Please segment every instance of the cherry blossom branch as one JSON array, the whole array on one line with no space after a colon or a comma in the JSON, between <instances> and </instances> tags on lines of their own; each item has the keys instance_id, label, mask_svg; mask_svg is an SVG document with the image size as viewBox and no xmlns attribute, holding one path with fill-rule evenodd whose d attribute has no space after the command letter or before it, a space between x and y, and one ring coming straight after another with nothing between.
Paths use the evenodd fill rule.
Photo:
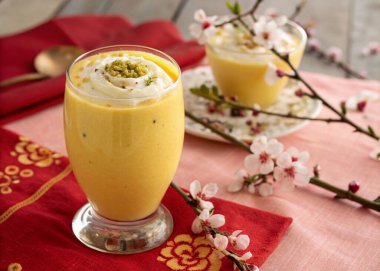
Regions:
<instances>
[{"instance_id":1,"label":"cherry blossom branch","mask_svg":"<svg viewBox=\"0 0 380 271\"><path fill-rule=\"evenodd\" d=\"M361 127L346 117L345 112L341 112L331 105L328 101L321 97L318 93L304 78L298 71L298 69L291 63L290 59L289 54L283 54L279 53L277 49L273 47L270 47L269 50L284 62L286 63L293 73L290 77L304 84L308 88L311 93L311 97L319 100L328 108L332 111L339 117L340 121L349 125L354 128L354 132L358 132L368 136L378 141L380 138L374 131L372 127L369 126L367 129ZM244 21L242 15L237 15L236 18L246 30L248 32L254 37L255 33L253 29L248 26ZM262 0L257 0L254 6L256 10L262 1ZM222 26L227 23L223 23L218 26Z\"/></svg>"},{"instance_id":2,"label":"cherry blossom branch","mask_svg":"<svg viewBox=\"0 0 380 271\"><path fill-rule=\"evenodd\" d=\"M327 182L322 180L319 177L315 176L310 178L310 183L321 188L329 191L335 193L337 199L346 199L358 203L364 207L380 212L380 202L378 199L372 200L367 199L357 195L353 192L349 190L345 190L337 187ZM217 134L228 141L235 144L247 152L252 153L249 146L245 143L241 141L233 136L222 131L214 127L210 124L195 116L189 112L186 111L185 113L187 117L191 118L194 121L209 129L213 132Z\"/></svg>"},{"instance_id":3,"label":"cherry blossom branch","mask_svg":"<svg viewBox=\"0 0 380 271\"><path fill-rule=\"evenodd\" d=\"M194 88L190 89L191 93L195 95L215 102L221 105L226 105L232 108L235 108L243 110L251 111L254 115L263 114L267 115L280 117L300 120L317 121L325 122L329 123L336 122L344 122L339 118L336 119L332 118L315 118L299 116L289 113L286 114L273 112L254 107L243 105L237 102L227 98L219 96L213 94L207 86L203 85L199 88ZM308 96L308 93L303 93L299 96Z\"/></svg>"},{"instance_id":4,"label":"cherry blossom branch","mask_svg":"<svg viewBox=\"0 0 380 271\"><path fill-rule=\"evenodd\" d=\"M238 15L237 16L230 19L219 24L216 24L215 27L219 27L224 25L228 23L233 23L237 21L242 17L249 16L247 15L251 15L253 16L263 0L257 0L253 7L244 13L241 13L240 15L240 4L237 2L235 2L235 9L233 8L229 9L236 15Z\"/></svg>"},{"instance_id":5,"label":"cherry blossom branch","mask_svg":"<svg viewBox=\"0 0 380 271\"><path fill-rule=\"evenodd\" d=\"M307 52L311 53L315 53L318 59L330 61L332 63L336 65L336 67L344 71L347 77L354 77L358 79L368 79L368 78L359 72L356 71L346 63L333 57L333 55L328 51L330 50L325 51L319 46L319 42L316 44L310 44L309 43ZM307 0L301 0L296 6L293 12L289 17L289 19L294 21L296 18L301 12L307 3ZM310 27L307 25L300 24L304 29L308 36L308 38L312 38ZM316 40L314 39L314 41L318 41Z\"/></svg>"},{"instance_id":6,"label":"cherry blossom branch","mask_svg":"<svg viewBox=\"0 0 380 271\"><path fill-rule=\"evenodd\" d=\"M248 235L240 235L240 231L237 231L231 234L227 232L223 232L217 229L225 224L224 215L212 215L214 208L212 203L204 200L214 196L217 191L217 186L214 184L208 184L201 191L200 183L197 181L193 181L190 185L190 193L187 193L180 188L173 182L170 184L191 207L197 215L197 218L193 221L192 229L195 233L199 233L203 232L217 251L230 259L237 268L242 271L250 271L254 270L259 271L259 269L254 265L244 262L252 256L251 252L247 252L243 255L238 254L228 249L227 246L229 242L236 248L234 249L245 250L248 246L250 241Z\"/></svg>"},{"instance_id":7,"label":"cherry blossom branch","mask_svg":"<svg viewBox=\"0 0 380 271\"><path fill-rule=\"evenodd\" d=\"M318 45L309 44L307 52L312 53L314 53L318 59L330 61L332 63L338 68L345 72L346 75L350 77L354 77L358 79L368 79L367 77L360 73L356 71L346 63L344 61L336 59L333 56L328 50L324 50ZM308 32L307 27L301 25L305 30L307 34Z\"/></svg>"},{"instance_id":8,"label":"cherry blossom branch","mask_svg":"<svg viewBox=\"0 0 380 271\"><path fill-rule=\"evenodd\" d=\"M294 11L293 12L289 17L289 19L294 20L295 20L295 19L301 12L304 7L307 4L307 0L301 0L295 7Z\"/></svg>"}]
</instances>

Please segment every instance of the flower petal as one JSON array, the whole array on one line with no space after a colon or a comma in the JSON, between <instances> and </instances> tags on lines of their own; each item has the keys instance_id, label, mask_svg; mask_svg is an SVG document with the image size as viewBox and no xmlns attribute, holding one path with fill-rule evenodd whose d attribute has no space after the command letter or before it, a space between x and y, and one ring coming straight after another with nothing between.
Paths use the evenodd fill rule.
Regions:
<instances>
[{"instance_id":1,"label":"flower petal","mask_svg":"<svg viewBox=\"0 0 380 271\"><path fill-rule=\"evenodd\" d=\"M269 85L273 85L280 79L276 71L277 71L277 67L271 62L270 61L267 65L267 68L264 79L268 86Z\"/></svg>"},{"instance_id":2,"label":"flower petal","mask_svg":"<svg viewBox=\"0 0 380 271\"><path fill-rule=\"evenodd\" d=\"M248 175L247 171L243 169L239 169L238 172L237 170L234 176L236 181L244 182L245 180L248 176Z\"/></svg>"},{"instance_id":3,"label":"flower petal","mask_svg":"<svg viewBox=\"0 0 380 271\"><path fill-rule=\"evenodd\" d=\"M206 201L199 199L199 205L202 210L209 210L214 209L214 206L212 202L208 201Z\"/></svg>"},{"instance_id":4,"label":"flower petal","mask_svg":"<svg viewBox=\"0 0 380 271\"><path fill-rule=\"evenodd\" d=\"M264 136L260 136L255 138L251 146L250 147L250 151L251 149L252 153L260 153L266 149L267 143L267 138Z\"/></svg>"},{"instance_id":5,"label":"flower petal","mask_svg":"<svg viewBox=\"0 0 380 271\"><path fill-rule=\"evenodd\" d=\"M194 16L194 20L201 23L207 19L207 16L204 10L203 9L199 9L195 11Z\"/></svg>"},{"instance_id":6,"label":"flower petal","mask_svg":"<svg viewBox=\"0 0 380 271\"><path fill-rule=\"evenodd\" d=\"M252 194L256 193L255 192L255 188L254 184L249 184L248 187L248 192Z\"/></svg>"},{"instance_id":7,"label":"flower petal","mask_svg":"<svg viewBox=\"0 0 380 271\"><path fill-rule=\"evenodd\" d=\"M243 183L244 184L242 181L236 181L232 183L228 186L227 191L233 193L240 191L243 187Z\"/></svg>"},{"instance_id":8,"label":"flower petal","mask_svg":"<svg viewBox=\"0 0 380 271\"><path fill-rule=\"evenodd\" d=\"M274 170L273 176L276 181L281 182L283 180L284 176L284 169L280 167L275 167Z\"/></svg>"},{"instance_id":9,"label":"flower petal","mask_svg":"<svg viewBox=\"0 0 380 271\"><path fill-rule=\"evenodd\" d=\"M198 217L196 218L195 218L192 224L191 229L193 233L198 234L202 232L203 231L201 223L201 221Z\"/></svg>"},{"instance_id":10,"label":"flower petal","mask_svg":"<svg viewBox=\"0 0 380 271\"><path fill-rule=\"evenodd\" d=\"M290 166L292 163L291 157L289 153L285 152L284 152L279 155L278 156L276 160L276 164L281 167L285 168Z\"/></svg>"},{"instance_id":11,"label":"flower petal","mask_svg":"<svg viewBox=\"0 0 380 271\"><path fill-rule=\"evenodd\" d=\"M273 171L274 167L274 163L273 160L269 159L266 163L262 163L260 167L260 173L265 175L268 174Z\"/></svg>"},{"instance_id":12,"label":"flower petal","mask_svg":"<svg viewBox=\"0 0 380 271\"><path fill-rule=\"evenodd\" d=\"M228 238L225 236L220 234L216 234L214 239L213 241L214 245L217 250L222 251L226 249L228 244Z\"/></svg>"},{"instance_id":13,"label":"flower petal","mask_svg":"<svg viewBox=\"0 0 380 271\"><path fill-rule=\"evenodd\" d=\"M257 154L251 154L246 157L244 161L244 165L247 169L251 170L255 170L259 168L261 164L259 159L259 155Z\"/></svg>"},{"instance_id":14,"label":"flower petal","mask_svg":"<svg viewBox=\"0 0 380 271\"><path fill-rule=\"evenodd\" d=\"M210 214L209 210L205 209L199 214L198 218L202 220L202 221L206 221L208 218L209 220Z\"/></svg>"},{"instance_id":15,"label":"flower petal","mask_svg":"<svg viewBox=\"0 0 380 271\"><path fill-rule=\"evenodd\" d=\"M272 184L266 183L264 183L260 185L259 190L259 194L264 197L268 196L273 194L273 189Z\"/></svg>"},{"instance_id":16,"label":"flower petal","mask_svg":"<svg viewBox=\"0 0 380 271\"><path fill-rule=\"evenodd\" d=\"M304 164L306 164L308 161L310 157L310 154L307 152L305 151L298 154L298 161Z\"/></svg>"},{"instance_id":17,"label":"flower petal","mask_svg":"<svg viewBox=\"0 0 380 271\"><path fill-rule=\"evenodd\" d=\"M230 236L231 237L236 237L243 231L241 230L236 230L233 232L232 233Z\"/></svg>"},{"instance_id":18,"label":"flower petal","mask_svg":"<svg viewBox=\"0 0 380 271\"><path fill-rule=\"evenodd\" d=\"M251 252L247 252L241 256L240 259L240 260L245 261L249 259L253 256Z\"/></svg>"},{"instance_id":19,"label":"flower petal","mask_svg":"<svg viewBox=\"0 0 380 271\"><path fill-rule=\"evenodd\" d=\"M211 227L218 228L224 225L225 223L225 219L224 215L218 214L214 215L213 215L208 219L208 223L209 221Z\"/></svg>"},{"instance_id":20,"label":"flower petal","mask_svg":"<svg viewBox=\"0 0 380 271\"><path fill-rule=\"evenodd\" d=\"M189 31L192 37L196 39L198 39L202 36L203 30L201 25L194 23L189 26Z\"/></svg>"},{"instance_id":21,"label":"flower petal","mask_svg":"<svg viewBox=\"0 0 380 271\"><path fill-rule=\"evenodd\" d=\"M274 158L278 155L283 151L283 144L282 144L275 139L271 139L270 141L269 139L268 145L266 151Z\"/></svg>"},{"instance_id":22,"label":"flower petal","mask_svg":"<svg viewBox=\"0 0 380 271\"><path fill-rule=\"evenodd\" d=\"M247 249L250 243L250 239L248 235L242 234L244 235L239 235L236 240L236 243L234 247L239 250L243 250Z\"/></svg>"},{"instance_id":23,"label":"flower petal","mask_svg":"<svg viewBox=\"0 0 380 271\"><path fill-rule=\"evenodd\" d=\"M199 181L197 180L195 180L191 182L190 185L189 190L191 195L195 200L198 197L201 192L201 185Z\"/></svg>"},{"instance_id":24,"label":"flower petal","mask_svg":"<svg viewBox=\"0 0 380 271\"><path fill-rule=\"evenodd\" d=\"M218 185L215 183L208 183L210 184L206 184L202 190L202 197L203 195L205 199L208 199L216 195L216 194L218 190Z\"/></svg>"}]
</instances>

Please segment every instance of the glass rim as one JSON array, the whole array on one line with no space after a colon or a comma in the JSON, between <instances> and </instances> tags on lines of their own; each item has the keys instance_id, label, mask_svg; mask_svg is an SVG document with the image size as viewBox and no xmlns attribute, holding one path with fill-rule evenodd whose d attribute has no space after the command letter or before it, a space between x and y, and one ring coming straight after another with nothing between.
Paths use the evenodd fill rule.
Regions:
<instances>
[{"instance_id":1,"label":"glass rim","mask_svg":"<svg viewBox=\"0 0 380 271\"><path fill-rule=\"evenodd\" d=\"M286 22L285 27L289 26L293 29L295 29L298 33L298 35L301 39L300 43L295 47L290 50L289 50L284 53L290 54L300 49L298 48L304 47L306 44L307 39L307 35L304 29L300 25L293 21L288 20L290 21ZM244 55L253 55L251 54L258 55L270 55L274 54L271 51L267 52L242 52L237 50L220 47L218 48L217 46L210 44L209 39L207 39L206 44L208 47L213 48L217 48L220 50L228 52L237 53Z\"/></svg>"},{"instance_id":2,"label":"glass rim","mask_svg":"<svg viewBox=\"0 0 380 271\"><path fill-rule=\"evenodd\" d=\"M139 101L157 97L162 95L168 92L172 89L176 87L179 83L181 79L181 70L177 62L169 55L157 49L146 46L135 44L129 44L125 45L119 44L121 45L113 45L101 47L88 51L82 54L75 59L69 66L66 71L66 84L69 83L71 88L82 95L101 100L114 101ZM176 80L169 86L164 89L158 93L153 94L140 97L123 98L105 97L95 95L84 91L79 87L74 84L70 76L70 72L74 64L75 64L91 55L95 55L99 51L114 48L119 50L113 50L117 51L126 50L133 51L133 48L138 49L134 51L138 51L140 49L145 49L139 51L144 52L151 53L160 57L164 56L170 63L172 63L178 72L178 76ZM108 52L113 51L110 50Z\"/></svg>"}]
</instances>

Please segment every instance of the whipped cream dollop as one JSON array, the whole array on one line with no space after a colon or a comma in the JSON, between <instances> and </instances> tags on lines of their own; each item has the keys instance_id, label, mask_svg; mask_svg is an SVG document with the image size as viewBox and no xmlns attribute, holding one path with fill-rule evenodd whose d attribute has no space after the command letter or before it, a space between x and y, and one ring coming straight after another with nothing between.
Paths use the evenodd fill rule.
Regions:
<instances>
[{"instance_id":1,"label":"whipped cream dollop","mask_svg":"<svg viewBox=\"0 0 380 271\"><path fill-rule=\"evenodd\" d=\"M244 30L230 26L223 29L218 29L214 35L209 38L208 42L212 47L213 50L217 53L224 56L224 57L236 59L243 62L255 60L256 61L264 61L262 62L270 61L273 57L273 55L269 53L269 50L259 45L254 42L251 35L247 34ZM281 52L288 52L297 47L299 43L295 36L289 33L283 32L281 38L279 42L280 45L278 49Z\"/></svg>"},{"instance_id":2,"label":"whipped cream dollop","mask_svg":"<svg viewBox=\"0 0 380 271\"><path fill-rule=\"evenodd\" d=\"M111 56L111 55L96 60L92 65L85 65L78 75L82 82L81 89L92 94L96 93L97 96L112 98L144 98L161 95L173 82L172 78L159 66L155 63L140 56L131 56L127 55L119 56ZM110 68L115 61L126 63L127 62L144 70L140 73L135 73L132 69L132 75L125 76L125 73L121 70L121 74L115 72L115 70L111 70Z\"/></svg>"}]
</instances>

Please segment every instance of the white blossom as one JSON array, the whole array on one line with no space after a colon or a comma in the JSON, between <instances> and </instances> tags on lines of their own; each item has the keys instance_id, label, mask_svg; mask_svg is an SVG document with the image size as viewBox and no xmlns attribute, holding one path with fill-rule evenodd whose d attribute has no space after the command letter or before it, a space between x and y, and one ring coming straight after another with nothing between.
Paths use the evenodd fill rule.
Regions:
<instances>
[{"instance_id":1,"label":"white blossom","mask_svg":"<svg viewBox=\"0 0 380 271\"><path fill-rule=\"evenodd\" d=\"M199 203L199 207L202 209L207 209L209 210L214 208L212 202L205 200L212 198L217 193L218 189L218 188L217 184L213 183L207 184L202 188L200 183L198 180L194 180L190 185L190 193L193 199L197 200Z\"/></svg>"},{"instance_id":2,"label":"white blossom","mask_svg":"<svg viewBox=\"0 0 380 271\"><path fill-rule=\"evenodd\" d=\"M267 174L273 171L274 163L273 159L277 157L281 153L283 149L283 145L276 140L277 139L272 139L268 140L265 136L259 136L261 137L255 138L250 148L253 154L246 156L244 163L246 168L252 170L256 170L258 169L261 174Z\"/></svg>"},{"instance_id":3,"label":"white blossom","mask_svg":"<svg viewBox=\"0 0 380 271\"><path fill-rule=\"evenodd\" d=\"M304 165L308 162L310 155L307 151L299 152L297 148L293 147L289 147L286 152L291 156L292 163L293 162L299 162L304 164Z\"/></svg>"},{"instance_id":4,"label":"white blossom","mask_svg":"<svg viewBox=\"0 0 380 271\"><path fill-rule=\"evenodd\" d=\"M204 10L200 9L194 13L194 20L198 23L194 23L189 26L189 29L192 36L197 39L200 44L204 44L206 42L207 38L215 34L216 30L215 25L217 21L217 16L207 16Z\"/></svg>"},{"instance_id":5,"label":"white blossom","mask_svg":"<svg viewBox=\"0 0 380 271\"><path fill-rule=\"evenodd\" d=\"M250 239L249 236L244 234L239 234L243 231L239 230L237 230L233 232L228 238L233 247L238 250L243 250L247 249L250 243Z\"/></svg>"},{"instance_id":6,"label":"white blossom","mask_svg":"<svg viewBox=\"0 0 380 271\"><path fill-rule=\"evenodd\" d=\"M253 22L253 28L255 35L253 38L253 41L267 49L270 49L280 47L281 43L285 32L279 27L287 22L282 18L278 20L269 19L265 16L261 16L254 24Z\"/></svg>"},{"instance_id":7,"label":"white blossom","mask_svg":"<svg viewBox=\"0 0 380 271\"><path fill-rule=\"evenodd\" d=\"M283 152L277 157L276 162L277 165L274 170L274 176L275 180L279 182L283 188L293 188L294 185L298 185L300 186L308 184L310 180L311 175L306 167L302 162L298 161L293 161L291 154L287 152Z\"/></svg>"},{"instance_id":8,"label":"white blossom","mask_svg":"<svg viewBox=\"0 0 380 271\"><path fill-rule=\"evenodd\" d=\"M209 226L214 228L218 228L224 225L225 223L225 219L224 215L219 214L211 215L210 214L209 210L205 209L198 215L200 216L196 217L192 224L192 231L196 234L200 234L203 230L202 226L204 225Z\"/></svg>"},{"instance_id":9,"label":"white blossom","mask_svg":"<svg viewBox=\"0 0 380 271\"><path fill-rule=\"evenodd\" d=\"M213 244L216 249L220 251L222 251L226 249L228 245L229 240L228 239L226 236L220 234L216 234L215 237L214 239L213 237Z\"/></svg>"}]
</instances>

